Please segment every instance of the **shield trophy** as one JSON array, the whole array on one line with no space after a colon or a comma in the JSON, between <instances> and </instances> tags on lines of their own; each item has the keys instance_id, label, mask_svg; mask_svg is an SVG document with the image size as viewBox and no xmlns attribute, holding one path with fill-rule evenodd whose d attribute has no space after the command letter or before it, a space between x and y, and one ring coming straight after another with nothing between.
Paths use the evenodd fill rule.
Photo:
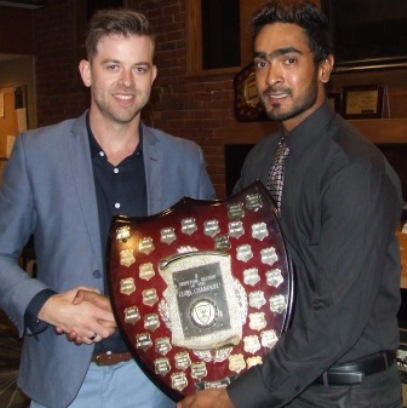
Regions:
<instances>
[{"instance_id":1,"label":"shield trophy","mask_svg":"<svg viewBox=\"0 0 407 408\"><path fill-rule=\"evenodd\" d=\"M272 199L263 185L257 181L241 192L223 200L207 201L185 198L172 207L156 215L142 218L115 217L111 224L109 244L109 282L112 305L120 328L136 361L148 376L171 398L178 400L201 389L226 386L237 377L256 364L261 364L287 327L291 312L293 293L293 280L291 263L285 248Z\"/></svg>"}]
</instances>

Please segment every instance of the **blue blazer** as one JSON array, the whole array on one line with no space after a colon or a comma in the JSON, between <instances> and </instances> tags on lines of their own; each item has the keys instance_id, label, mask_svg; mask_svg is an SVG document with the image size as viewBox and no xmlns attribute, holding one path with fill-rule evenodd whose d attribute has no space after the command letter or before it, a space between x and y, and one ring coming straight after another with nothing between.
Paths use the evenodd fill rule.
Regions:
<instances>
[{"instance_id":1,"label":"blue blazer","mask_svg":"<svg viewBox=\"0 0 407 408\"><path fill-rule=\"evenodd\" d=\"M17 137L12 154L4 172L3 185L0 191L0 308L4 309L18 329L20 336L24 334L24 312L35 295L47 287L60 293L82 284L103 291L102 260L98 215L85 113L78 118L24 133ZM185 196L201 199L210 199L214 197L214 190L206 170L203 156L199 147L191 141L173 137L163 132L143 125L143 149L147 187L148 213L155 214L173 205ZM49 328L37 336L25 335L24 340L18 382L23 391L33 399L44 405L55 408L66 407L72 401L79 389L87 371L94 346L78 346L66 340L65 336L55 334L53 328ZM22 248L33 232L37 264L37 278L33 279L19 266L18 261Z\"/></svg>"}]
</instances>

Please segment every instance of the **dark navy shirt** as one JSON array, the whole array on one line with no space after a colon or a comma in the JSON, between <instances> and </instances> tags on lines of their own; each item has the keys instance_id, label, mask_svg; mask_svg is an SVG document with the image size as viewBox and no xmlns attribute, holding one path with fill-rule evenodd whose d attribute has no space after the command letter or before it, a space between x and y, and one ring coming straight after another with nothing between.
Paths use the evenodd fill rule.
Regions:
<instances>
[{"instance_id":1,"label":"dark navy shirt","mask_svg":"<svg viewBox=\"0 0 407 408\"><path fill-rule=\"evenodd\" d=\"M133 153L116 166L113 166L108 160L106 155L95 139L88 123L88 129L92 163L99 216L100 234L103 258L105 262L104 268L105 286L105 294L107 294L107 282L106 278L108 265L106 263L107 258L106 253L110 226L113 216L121 214L134 217L147 216L147 196L144 165L142 149L142 129L140 126L140 141L138 146ZM112 337L95 344L95 353L110 351L117 352L122 352L127 350L118 330Z\"/></svg>"}]
</instances>

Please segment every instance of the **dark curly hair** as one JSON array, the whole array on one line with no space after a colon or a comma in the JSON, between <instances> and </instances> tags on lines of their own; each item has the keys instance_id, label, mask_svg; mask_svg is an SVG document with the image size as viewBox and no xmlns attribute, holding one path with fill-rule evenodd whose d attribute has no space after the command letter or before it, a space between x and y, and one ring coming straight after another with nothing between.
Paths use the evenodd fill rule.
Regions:
<instances>
[{"instance_id":1,"label":"dark curly hair","mask_svg":"<svg viewBox=\"0 0 407 408\"><path fill-rule=\"evenodd\" d=\"M251 22L253 43L258 34L265 25L272 24L278 22L295 24L304 29L307 37L308 44L314 56L315 63L318 63L326 59L332 52L332 47L329 36L328 25L328 19L320 10L314 2L310 0L272 0L267 3L253 15Z\"/></svg>"}]
</instances>

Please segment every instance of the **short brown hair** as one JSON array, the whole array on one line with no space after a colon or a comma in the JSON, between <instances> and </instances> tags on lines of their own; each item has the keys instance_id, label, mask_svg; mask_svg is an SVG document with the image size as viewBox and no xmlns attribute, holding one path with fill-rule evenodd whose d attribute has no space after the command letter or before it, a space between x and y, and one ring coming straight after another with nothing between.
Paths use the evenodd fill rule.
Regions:
<instances>
[{"instance_id":1,"label":"short brown hair","mask_svg":"<svg viewBox=\"0 0 407 408\"><path fill-rule=\"evenodd\" d=\"M115 34L126 36L133 35L145 36L150 37L154 45L154 36L151 25L146 17L142 14L133 10L123 9L106 9L97 11L90 20L89 27L86 37L85 43L87 59L91 61L97 51L97 46L99 42L103 37Z\"/></svg>"}]
</instances>

